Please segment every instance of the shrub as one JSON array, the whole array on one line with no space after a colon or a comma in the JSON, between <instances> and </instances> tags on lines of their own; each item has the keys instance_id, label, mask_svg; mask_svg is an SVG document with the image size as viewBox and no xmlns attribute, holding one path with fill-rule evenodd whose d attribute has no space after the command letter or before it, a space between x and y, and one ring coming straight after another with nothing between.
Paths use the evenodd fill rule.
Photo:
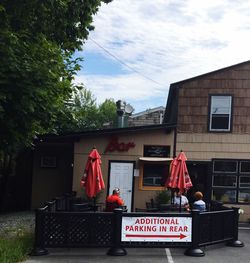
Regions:
<instances>
[{"instance_id":1,"label":"shrub","mask_svg":"<svg viewBox=\"0 0 250 263\"><path fill-rule=\"evenodd\" d=\"M166 190L162 190L162 191L157 192L155 198L155 200L158 206L161 204L166 204L170 203L171 195L170 191Z\"/></svg>"}]
</instances>

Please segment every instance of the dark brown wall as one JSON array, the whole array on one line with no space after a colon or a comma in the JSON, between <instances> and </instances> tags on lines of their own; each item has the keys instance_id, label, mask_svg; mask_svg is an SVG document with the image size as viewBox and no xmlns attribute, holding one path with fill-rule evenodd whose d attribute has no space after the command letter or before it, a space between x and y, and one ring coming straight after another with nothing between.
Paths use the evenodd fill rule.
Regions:
<instances>
[{"instance_id":1,"label":"dark brown wall","mask_svg":"<svg viewBox=\"0 0 250 263\"><path fill-rule=\"evenodd\" d=\"M184 132L205 133L208 131L207 126L209 110L209 95L222 94L233 95L233 106L232 133L249 133L250 131L250 63L246 64L240 65L231 68L219 71L215 73L207 74L202 77L196 78L182 83L179 91L178 110L178 132Z\"/></svg>"},{"instance_id":2,"label":"dark brown wall","mask_svg":"<svg viewBox=\"0 0 250 263\"><path fill-rule=\"evenodd\" d=\"M73 166L72 168L73 160L73 145L65 143L58 144L54 143L48 144L44 143L36 147L34 154L33 170L32 187L32 200L31 207L35 208L39 207L47 201L49 201L58 196L62 196L63 194L71 192L72 190ZM56 167L51 168L41 167L41 160L42 156L52 156L56 157Z\"/></svg>"}]
</instances>

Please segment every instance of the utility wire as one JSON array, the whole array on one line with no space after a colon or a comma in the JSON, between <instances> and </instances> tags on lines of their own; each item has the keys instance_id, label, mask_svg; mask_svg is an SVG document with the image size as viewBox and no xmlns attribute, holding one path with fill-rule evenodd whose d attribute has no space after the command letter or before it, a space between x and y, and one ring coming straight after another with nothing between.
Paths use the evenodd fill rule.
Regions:
<instances>
[{"instance_id":1,"label":"utility wire","mask_svg":"<svg viewBox=\"0 0 250 263\"><path fill-rule=\"evenodd\" d=\"M165 87L165 85L161 84L145 75L128 65L113 54L109 51L94 40L93 39L89 37L90 40L100 48L103 50L112 57L117 60L117 61L125 66L136 73L140 75L146 79L151 81L160 86Z\"/></svg>"}]
</instances>

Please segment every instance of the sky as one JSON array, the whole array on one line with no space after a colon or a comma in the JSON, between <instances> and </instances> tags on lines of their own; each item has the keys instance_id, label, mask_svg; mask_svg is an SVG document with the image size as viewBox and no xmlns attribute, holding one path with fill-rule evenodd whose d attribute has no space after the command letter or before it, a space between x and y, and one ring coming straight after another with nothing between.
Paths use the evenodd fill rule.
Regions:
<instances>
[{"instance_id":1,"label":"sky","mask_svg":"<svg viewBox=\"0 0 250 263\"><path fill-rule=\"evenodd\" d=\"M108 4L102 4L97 14L93 17L95 30L91 32L81 52L75 54L83 58L82 67L75 79L75 83L82 83L90 90L100 105L105 99L124 100L135 108L135 113L161 106L166 106L167 98L170 84L176 82L249 60L250 54L250 0L153 0L114 0Z\"/></svg>"}]
</instances>

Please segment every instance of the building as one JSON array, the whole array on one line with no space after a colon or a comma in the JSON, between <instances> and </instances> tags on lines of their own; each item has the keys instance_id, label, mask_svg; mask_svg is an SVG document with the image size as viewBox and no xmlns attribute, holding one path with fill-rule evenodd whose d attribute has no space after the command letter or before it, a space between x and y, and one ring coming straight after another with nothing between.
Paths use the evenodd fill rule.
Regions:
<instances>
[{"instance_id":1,"label":"building","mask_svg":"<svg viewBox=\"0 0 250 263\"><path fill-rule=\"evenodd\" d=\"M250 218L249 210L250 192L250 120L249 116L250 112L250 60L242 63L218 70L196 77L175 83L171 84L164 121L164 123L170 123L176 125L175 132L174 154L182 149L188 157L189 163L189 171L195 184L195 188L200 188L205 194L207 199L211 198L232 205L241 206L245 212L241 219Z\"/></svg>"},{"instance_id":2,"label":"building","mask_svg":"<svg viewBox=\"0 0 250 263\"><path fill-rule=\"evenodd\" d=\"M33 168L33 174L31 206L35 208L45 201L54 197L63 193L65 189L60 182L60 173L63 178L73 178L72 183L68 182L68 187L77 192L80 197L83 193L80 185L80 181L83 175L88 156L93 147L96 147L101 156L102 164L102 172L106 187L99 197L99 201L104 202L107 195L111 193L114 187L120 187L122 197L127 205L128 211L132 211L136 208L145 208L145 203L155 196L156 190L160 190L164 189L164 184L169 172L169 166L173 152L173 135L172 126L161 125L151 125L100 130L88 131L62 136L46 136L34 152L35 160ZM64 144L71 141L74 146L72 153L74 158L70 159L70 155L64 155L65 148L60 150L60 142ZM70 160L74 159L72 168ZM69 169L73 169L71 174ZM42 187L43 191L38 190ZM52 193L54 187L54 196Z\"/></svg>"},{"instance_id":3,"label":"building","mask_svg":"<svg viewBox=\"0 0 250 263\"><path fill-rule=\"evenodd\" d=\"M144 111L134 114L128 117L128 126L139 126L163 124L163 119L165 110L166 109L162 106L151 109L148 109Z\"/></svg>"},{"instance_id":4,"label":"building","mask_svg":"<svg viewBox=\"0 0 250 263\"><path fill-rule=\"evenodd\" d=\"M190 200L194 191L199 190L203 192L207 203L210 199L221 201L230 206L240 206L246 212L241 216L241 220L247 220L250 216L250 117L250 60L242 63L218 70L202 75L171 84L163 123L88 131L61 136L50 136L42 137L33 153L32 180L30 203L33 209L47 200L63 193L68 190L74 190L81 196L80 181L89 152L95 145L102 157L102 168L106 189L100 194L100 201L104 201L107 194L111 192L114 186L120 187L127 205L130 211L145 207L145 203L155 196L156 192L164 188L164 181L168 175L171 159L183 149L188 159L188 168L194 187L187 193Z\"/></svg>"}]
</instances>

